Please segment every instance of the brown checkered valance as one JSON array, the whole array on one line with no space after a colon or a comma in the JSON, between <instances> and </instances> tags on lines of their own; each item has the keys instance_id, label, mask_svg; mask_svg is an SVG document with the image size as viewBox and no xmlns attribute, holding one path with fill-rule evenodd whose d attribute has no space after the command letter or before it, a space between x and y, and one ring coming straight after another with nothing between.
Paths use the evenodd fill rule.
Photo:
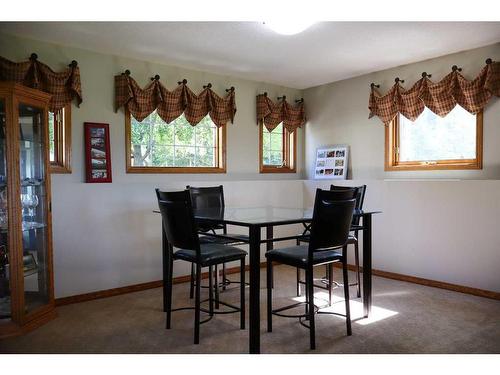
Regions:
<instances>
[{"instance_id":1,"label":"brown checkered valance","mask_svg":"<svg viewBox=\"0 0 500 375\"><path fill-rule=\"evenodd\" d=\"M455 65L453 71L438 82L432 82L426 74L410 88L406 90L401 86L398 79L389 92L382 96L378 93L373 84L369 100L370 117L377 116L387 125L399 113L412 121L416 120L426 107L441 117L445 116L458 104L471 113L476 114L484 108L492 96L500 96L500 62L492 62L489 58L486 65L475 79L470 81L463 77Z\"/></svg>"},{"instance_id":2,"label":"brown checkered valance","mask_svg":"<svg viewBox=\"0 0 500 375\"><path fill-rule=\"evenodd\" d=\"M278 102L274 103L267 95L267 93L257 95L256 105L257 103L257 121L259 125L262 124L271 132L275 128L282 122L285 128L290 132L292 132L303 125L306 121L304 106L304 102L301 98L296 105L291 105L286 101L286 97L279 98Z\"/></svg>"},{"instance_id":3,"label":"brown checkered valance","mask_svg":"<svg viewBox=\"0 0 500 375\"><path fill-rule=\"evenodd\" d=\"M38 61L36 54L32 54L29 60L16 63L0 57L0 81L11 81L16 82L28 87L35 88L53 95L52 96L49 105L49 109L54 112L64 107L71 102L73 98L76 98L78 106L82 101L80 74L76 61L72 61L68 68L63 72L55 72L48 66Z\"/></svg>"},{"instance_id":4,"label":"brown checkered valance","mask_svg":"<svg viewBox=\"0 0 500 375\"><path fill-rule=\"evenodd\" d=\"M176 89L169 91L159 82L159 76L156 76L146 88L142 89L128 73L115 76L115 108L116 112L122 106L126 107L137 121L142 121L151 113L156 110L158 114L165 122L170 123L184 113L186 120L193 126L198 124L208 113L216 126L223 126L229 121L233 122L236 109L234 88L228 89L228 95L224 98L217 95L211 88L210 83L197 95L188 88L186 80L181 81Z\"/></svg>"}]
</instances>

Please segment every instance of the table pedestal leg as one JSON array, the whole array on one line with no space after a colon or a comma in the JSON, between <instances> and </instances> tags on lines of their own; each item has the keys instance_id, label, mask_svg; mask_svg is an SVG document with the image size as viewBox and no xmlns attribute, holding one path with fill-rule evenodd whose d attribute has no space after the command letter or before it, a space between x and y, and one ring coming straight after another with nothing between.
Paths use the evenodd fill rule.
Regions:
<instances>
[{"instance_id":1,"label":"table pedestal leg","mask_svg":"<svg viewBox=\"0 0 500 375\"><path fill-rule=\"evenodd\" d=\"M260 354L260 252L261 230L260 226L252 226L249 228L250 276L249 310L249 352L252 354Z\"/></svg>"},{"instance_id":2,"label":"table pedestal leg","mask_svg":"<svg viewBox=\"0 0 500 375\"><path fill-rule=\"evenodd\" d=\"M372 299L372 227L372 221L371 215L363 216L363 228L364 226L363 235L363 302L364 318L368 317L371 311Z\"/></svg>"}]
</instances>

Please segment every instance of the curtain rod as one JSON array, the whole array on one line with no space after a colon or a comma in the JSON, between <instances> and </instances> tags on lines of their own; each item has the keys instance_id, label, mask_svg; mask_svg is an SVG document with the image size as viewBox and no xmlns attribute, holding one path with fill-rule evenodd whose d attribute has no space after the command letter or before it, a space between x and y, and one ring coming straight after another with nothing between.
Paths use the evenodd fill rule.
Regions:
<instances>
[{"instance_id":1,"label":"curtain rod","mask_svg":"<svg viewBox=\"0 0 500 375\"><path fill-rule=\"evenodd\" d=\"M458 70L460 73L462 70L462 68L457 66L458 65L454 65L453 64L452 69L453 72ZM373 90L374 87L380 88L380 84L376 84L372 82L371 84L370 82L370 86ZM487 58L484 62L488 65L493 63L493 61L491 58ZM428 72L423 72L422 75L423 78L428 77L432 77L432 75L427 73ZM399 79L399 77L396 77L395 80L396 83L400 82L404 83L404 80Z\"/></svg>"}]
</instances>

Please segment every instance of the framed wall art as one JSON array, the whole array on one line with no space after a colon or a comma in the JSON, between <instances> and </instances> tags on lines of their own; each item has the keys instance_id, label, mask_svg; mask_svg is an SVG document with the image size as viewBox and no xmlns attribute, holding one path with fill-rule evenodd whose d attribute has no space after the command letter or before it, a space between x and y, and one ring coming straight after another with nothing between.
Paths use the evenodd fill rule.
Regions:
<instances>
[{"instance_id":1,"label":"framed wall art","mask_svg":"<svg viewBox=\"0 0 500 375\"><path fill-rule=\"evenodd\" d=\"M92 123L86 122L84 125L85 143L86 163L86 183L111 183L112 181L110 145L109 126L108 124L98 123Z\"/></svg>"},{"instance_id":2,"label":"framed wall art","mask_svg":"<svg viewBox=\"0 0 500 375\"><path fill-rule=\"evenodd\" d=\"M314 179L346 179L347 177L349 149L347 145L331 145L333 146L322 147L317 149L314 170Z\"/></svg>"}]
</instances>

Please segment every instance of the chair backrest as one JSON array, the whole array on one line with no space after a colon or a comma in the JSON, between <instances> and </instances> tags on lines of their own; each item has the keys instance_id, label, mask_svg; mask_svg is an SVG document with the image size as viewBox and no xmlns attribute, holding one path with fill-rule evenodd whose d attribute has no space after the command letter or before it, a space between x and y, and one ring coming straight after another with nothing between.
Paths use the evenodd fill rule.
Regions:
<instances>
[{"instance_id":1,"label":"chair backrest","mask_svg":"<svg viewBox=\"0 0 500 375\"><path fill-rule=\"evenodd\" d=\"M223 210L225 206L224 197L223 187L222 185L210 187L194 187L189 185L185 187L190 191L193 209L207 209L205 208L218 209ZM219 229L222 227L220 225L216 225L204 224L200 223L198 229L203 232L214 231L215 229Z\"/></svg>"},{"instance_id":2,"label":"chair backrest","mask_svg":"<svg viewBox=\"0 0 500 375\"><path fill-rule=\"evenodd\" d=\"M194 209L215 208L222 208L225 206L224 199L223 185L208 187L201 187L185 186L190 192L192 205Z\"/></svg>"},{"instance_id":3,"label":"chair backrest","mask_svg":"<svg viewBox=\"0 0 500 375\"><path fill-rule=\"evenodd\" d=\"M311 227L311 236L309 246L309 256L312 257L312 253L315 251L333 248L338 248L344 246L347 242L355 204L355 199L356 189L338 191L325 190L317 189Z\"/></svg>"},{"instance_id":4,"label":"chair backrest","mask_svg":"<svg viewBox=\"0 0 500 375\"><path fill-rule=\"evenodd\" d=\"M200 253L199 241L191 203L189 190L172 192L163 192L156 188L159 207L162 217L163 225L167 240L174 247L196 251L198 257Z\"/></svg>"},{"instance_id":5,"label":"chair backrest","mask_svg":"<svg viewBox=\"0 0 500 375\"><path fill-rule=\"evenodd\" d=\"M331 185L329 190L336 191L341 191L345 190L356 189L356 193L355 197L356 201L355 209L358 210L362 210L363 208L364 199L366 190L366 185L363 185L355 187L354 187ZM359 225L360 220L360 216L355 216L352 221L352 225Z\"/></svg>"}]
</instances>

